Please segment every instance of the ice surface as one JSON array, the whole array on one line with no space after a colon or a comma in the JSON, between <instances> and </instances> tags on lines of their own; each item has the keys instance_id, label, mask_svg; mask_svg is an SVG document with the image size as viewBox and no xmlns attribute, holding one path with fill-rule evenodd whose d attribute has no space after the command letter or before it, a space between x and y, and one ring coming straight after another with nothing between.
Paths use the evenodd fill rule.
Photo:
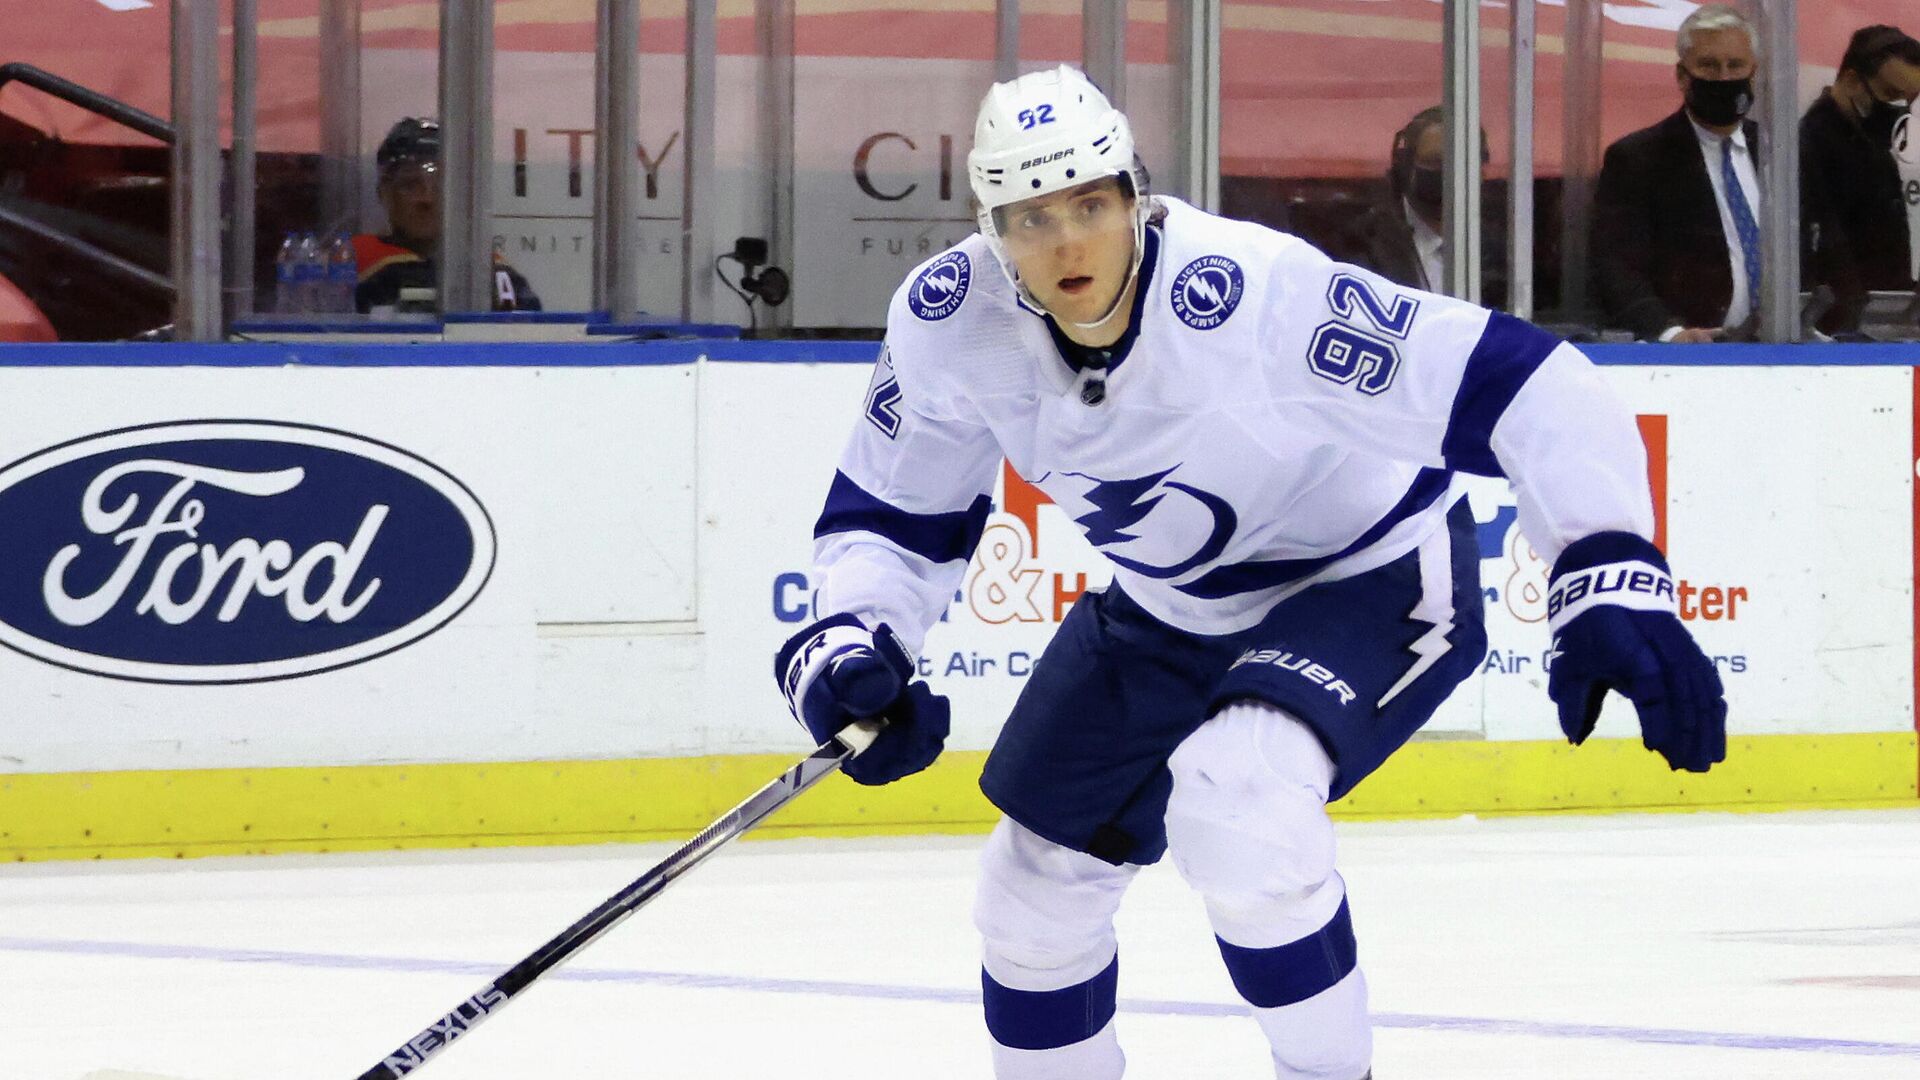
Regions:
<instances>
[{"instance_id":1,"label":"ice surface","mask_svg":"<svg viewBox=\"0 0 1920 1080\"><path fill-rule=\"evenodd\" d=\"M1342 824L1341 856L1376 1014L1378 1080L1616 1080L1621 1077L1858 1080L1920 1077L1920 809L1756 815L1659 815ZM350 1079L661 858L673 845L0 866L0 1080L74 1080L104 1068L213 1080ZM940 1080L987 1077L970 909L977 838L738 842L434 1060L424 1080L737 1080ZM1166 864L1143 873L1122 907L1121 1034L1135 1080L1270 1077L1257 1029L1239 1013L1197 900Z\"/></svg>"}]
</instances>

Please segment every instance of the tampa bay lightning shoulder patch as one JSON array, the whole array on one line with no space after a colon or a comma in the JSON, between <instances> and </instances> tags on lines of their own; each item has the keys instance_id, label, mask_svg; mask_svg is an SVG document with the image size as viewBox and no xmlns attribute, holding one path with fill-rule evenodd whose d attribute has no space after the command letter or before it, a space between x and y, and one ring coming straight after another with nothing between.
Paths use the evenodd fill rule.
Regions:
<instances>
[{"instance_id":1,"label":"tampa bay lightning shoulder patch","mask_svg":"<svg viewBox=\"0 0 1920 1080\"><path fill-rule=\"evenodd\" d=\"M1244 289L1244 275L1237 263L1226 256L1209 255L1199 257L1185 266L1174 279L1171 289L1171 304L1175 314L1188 326L1198 330L1210 330L1222 324L1234 311L1241 299Z\"/></svg>"},{"instance_id":2,"label":"tampa bay lightning shoulder patch","mask_svg":"<svg viewBox=\"0 0 1920 1080\"><path fill-rule=\"evenodd\" d=\"M951 316L960 306L969 288L971 276L971 261L964 251L952 251L934 260L915 278L908 291L909 306L917 317L926 321L939 321Z\"/></svg>"}]
</instances>

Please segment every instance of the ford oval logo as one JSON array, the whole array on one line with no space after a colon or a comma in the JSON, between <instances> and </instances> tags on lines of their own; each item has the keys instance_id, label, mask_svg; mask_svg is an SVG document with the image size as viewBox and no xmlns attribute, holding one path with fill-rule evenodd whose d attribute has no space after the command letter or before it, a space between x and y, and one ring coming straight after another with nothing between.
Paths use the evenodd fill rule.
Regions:
<instances>
[{"instance_id":1,"label":"ford oval logo","mask_svg":"<svg viewBox=\"0 0 1920 1080\"><path fill-rule=\"evenodd\" d=\"M491 520L473 492L440 468L402 449L346 432L290 423L244 420L197 420L131 428L89 436L27 457L0 470L0 644L46 662L89 673L140 681L200 684L253 682L309 675L369 660L419 640L450 622L479 594L493 570L496 542Z\"/></svg>"}]
</instances>

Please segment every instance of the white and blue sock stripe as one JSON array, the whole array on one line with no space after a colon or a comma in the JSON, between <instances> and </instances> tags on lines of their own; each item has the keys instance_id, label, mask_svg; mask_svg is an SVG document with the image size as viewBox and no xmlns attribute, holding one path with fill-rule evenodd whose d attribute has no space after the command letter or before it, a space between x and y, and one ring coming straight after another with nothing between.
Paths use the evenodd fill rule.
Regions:
<instances>
[{"instance_id":1,"label":"white and blue sock stripe","mask_svg":"<svg viewBox=\"0 0 1920 1080\"><path fill-rule=\"evenodd\" d=\"M1347 901L1343 898L1336 912L1320 930L1292 942L1269 948L1246 948L1215 937L1231 979L1241 997L1257 1008L1277 1008L1296 1004L1324 992L1346 977L1357 965L1357 946Z\"/></svg>"},{"instance_id":2,"label":"white and blue sock stripe","mask_svg":"<svg viewBox=\"0 0 1920 1080\"><path fill-rule=\"evenodd\" d=\"M1090 980L1052 991L1024 991L1005 987L982 968L982 993L986 1024L993 1039L1002 1046L1024 1050L1050 1050L1074 1045L1093 1037L1111 1022L1117 1010L1117 985L1118 957Z\"/></svg>"}]
</instances>

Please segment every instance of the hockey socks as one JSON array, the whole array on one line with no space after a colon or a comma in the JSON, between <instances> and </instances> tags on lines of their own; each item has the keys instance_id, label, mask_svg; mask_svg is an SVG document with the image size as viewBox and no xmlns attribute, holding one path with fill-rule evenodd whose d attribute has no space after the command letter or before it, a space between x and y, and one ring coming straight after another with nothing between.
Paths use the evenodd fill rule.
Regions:
<instances>
[{"instance_id":1,"label":"hockey socks","mask_svg":"<svg viewBox=\"0 0 1920 1080\"><path fill-rule=\"evenodd\" d=\"M987 1028L992 1037L996 1077L1020 1080L1118 1080L1125 1067L1113 1026L1116 1003L1118 958L1088 981L1052 991L1022 991L1003 986L983 969L982 986Z\"/></svg>"},{"instance_id":2,"label":"hockey socks","mask_svg":"<svg viewBox=\"0 0 1920 1080\"><path fill-rule=\"evenodd\" d=\"M1249 1003L1260 1008L1275 1008L1296 1004L1329 989L1356 967L1357 951L1347 903L1344 898L1332 918L1319 931L1292 942L1270 948L1245 948L1216 937L1234 986Z\"/></svg>"},{"instance_id":3,"label":"hockey socks","mask_svg":"<svg viewBox=\"0 0 1920 1080\"><path fill-rule=\"evenodd\" d=\"M1294 941L1268 948L1246 948L1217 937L1231 980L1250 1005L1272 1048L1276 1074L1282 1080L1353 1080L1366 1075L1371 1058L1371 1036L1364 978L1357 965L1357 947L1345 898L1322 929Z\"/></svg>"}]
</instances>

